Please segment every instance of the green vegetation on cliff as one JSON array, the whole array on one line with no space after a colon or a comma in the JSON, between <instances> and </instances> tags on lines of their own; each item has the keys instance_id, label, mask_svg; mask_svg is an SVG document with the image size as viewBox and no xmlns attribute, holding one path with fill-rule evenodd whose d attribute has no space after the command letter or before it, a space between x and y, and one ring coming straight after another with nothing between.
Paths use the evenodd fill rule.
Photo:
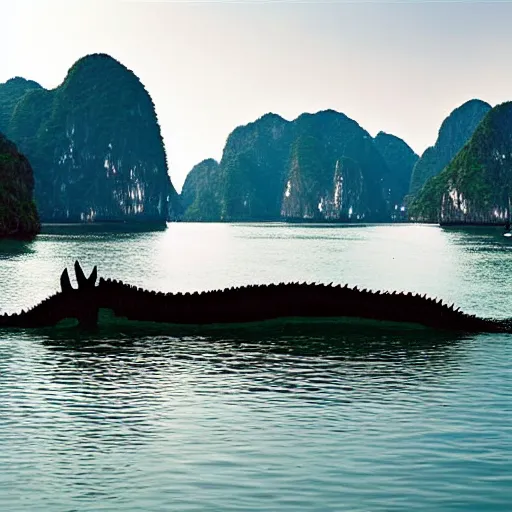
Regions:
<instances>
[{"instance_id":1,"label":"green vegetation on cliff","mask_svg":"<svg viewBox=\"0 0 512 512\"><path fill-rule=\"evenodd\" d=\"M349 219L354 220L389 220L392 208L390 190L394 189L392 176L389 169L370 136L358 123L343 114L330 110L312 114L303 114L293 122L292 127L296 144L292 149L290 162L288 166L285 195L281 212L282 217L293 219L327 218L331 220L340 220L344 211L350 211ZM361 172L361 180L360 195L339 195L344 186L343 181L335 181L341 159L349 159L356 162ZM300 160L295 159L293 151L301 147L300 139L311 141L302 152ZM355 204L346 204L341 200L348 197L359 205L357 214ZM315 145L309 137L315 140Z\"/></svg>"},{"instance_id":2,"label":"green vegetation on cliff","mask_svg":"<svg viewBox=\"0 0 512 512\"><path fill-rule=\"evenodd\" d=\"M192 170L183 187L182 197L186 220L277 220L282 219L309 220L391 220L396 207L401 205L415 156L411 149L398 138L382 134L375 140L353 120L338 112L328 110L312 114L303 114L291 123L274 114L268 114L250 124L236 128L228 138L220 164L212 171L211 165L204 162Z\"/></svg>"},{"instance_id":3,"label":"green vegetation on cliff","mask_svg":"<svg viewBox=\"0 0 512 512\"><path fill-rule=\"evenodd\" d=\"M378 150L383 157L393 177L393 194L392 202L400 206L409 190L410 182L413 169L419 158L419 157L401 138L380 131L374 139L374 142Z\"/></svg>"},{"instance_id":4,"label":"green vegetation on cliff","mask_svg":"<svg viewBox=\"0 0 512 512\"><path fill-rule=\"evenodd\" d=\"M283 217L297 219L322 219L323 208L322 199L328 195L333 184L333 175L323 157L320 139L310 135L301 135L294 142L291 148L290 161L287 186L283 199L281 213Z\"/></svg>"},{"instance_id":5,"label":"green vegetation on cliff","mask_svg":"<svg viewBox=\"0 0 512 512\"><path fill-rule=\"evenodd\" d=\"M219 187L220 189L219 177L220 167L218 162L213 159L207 159L194 167L188 175L184 184L181 196L181 202L184 212L184 220L207 221L214 221L220 218L220 208Z\"/></svg>"},{"instance_id":6,"label":"green vegetation on cliff","mask_svg":"<svg viewBox=\"0 0 512 512\"><path fill-rule=\"evenodd\" d=\"M169 179L166 155L153 102L137 76L109 55L96 54L82 58L71 67L63 83L54 90L36 89L27 91L18 101L12 113L7 132L32 162L36 179L35 197L41 217L45 220L122 220L163 221L179 212L178 197Z\"/></svg>"},{"instance_id":7,"label":"green vegetation on cliff","mask_svg":"<svg viewBox=\"0 0 512 512\"><path fill-rule=\"evenodd\" d=\"M30 238L36 235L40 229L39 219L33 199L34 182L32 169L27 159L19 153L15 145L0 134L0 238L7 237L13 237Z\"/></svg>"},{"instance_id":8,"label":"green vegetation on cliff","mask_svg":"<svg viewBox=\"0 0 512 512\"><path fill-rule=\"evenodd\" d=\"M221 220L278 220L285 177L285 167L289 157L289 149L291 142L290 123L276 114L267 114L256 121L235 129L228 138L220 164L219 191Z\"/></svg>"},{"instance_id":9,"label":"green vegetation on cliff","mask_svg":"<svg viewBox=\"0 0 512 512\"><path fill-rule=\"evenodd\" d=\"M491 108L489 104L480 100L474 99L465 103L453 111L443 122L440 128L437 141L434 146L427 148L414 167L412 174L409 191L411 195L417 194L428 180L441 172L469 140L480 122Z\"/></svg>"},{"instance_id":10,"label":"green vegetation on cliff","mask_svg":"<svg viewBox=\"0 0 512 512\"><path fill-rule=\"evenodd\" d=\"M478 126L470 140L443 171L436 177L428 181L411 205L409 210L411 217L420 220L445 223L504 223L509 213L509 198L512 191L512 101L497 106L490 111Z\"/></svg>"},{"instance_id":11,"label":"green vegetation on cliff","mask_svg":"<svg viewBox=\"0 0 512 512\"><path fill-rule=\"evenodd\" d=\"M25 94L27 92L32 90L41 89L41 86L34 81L26 80L20 77L16 77L0 85L0 133L5 133L7 130L14 110L17 103Z\"/></svg>"}]
</instances>

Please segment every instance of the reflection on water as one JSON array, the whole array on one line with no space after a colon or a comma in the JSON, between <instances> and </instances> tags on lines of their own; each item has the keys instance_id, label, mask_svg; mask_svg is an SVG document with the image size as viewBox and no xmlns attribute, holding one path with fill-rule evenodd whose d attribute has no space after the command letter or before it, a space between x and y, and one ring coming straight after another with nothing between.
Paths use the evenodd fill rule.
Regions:
<instances>
[{"instance_id":1,"label":"reflection on water","mask_svg":"<svg viewBox=\"0 0 512 512\"><path fill-rule=\"evenodd\" d=\"M11 240L0 240L0 260L4 260L13 259L17 257L27 255L34 254L34 251L32 247L33 241Z\"/></svg>"},{"instance_id":2,"label":"reflection on water","mask_svg":"<svg viewBox=\"0 0 512 512\"><path fill-rule=\"evenodd\" d=\"M444 349L468 339L468 335L456 332L438 331L418 326L366 321L354 319L281 319L248 324L205 326L169 325L165 324L132 322L114 317L111 312L100 310L100 326L92 332L85 332L77 328L43 328L30 332L39 336L45 346L54 349L72 349L86 352L94 349L119 351L123 352L133 346L141 339L149 340L160 339L177 340L184 339L186 344L191 340L197 340L212 345L230 343L241 350L247 347L264 351L313 356L348 357L366 357L380 353L389 354L430 350L434 353L442 353ZM158 343L145 344L160 350Z\"/></svg>"},{"instance_id":3,"label":"reflection on water","mask_svg":"<svg viewBox=\"0 0 512 512\"><path fill-rule=\"evenodd\" d=\"M418 329L345 323L273 322L249 329L192 330L172 333L164 326L143 327L122 322L114 326L106 324L90 335L76 330L0 331L0 511L25 511L298 510L316 511L463 510L509 511L512 483L512 345L510 335L463 336ZM248 282L286 280L346 281L368 287L422 289L479 312L510 312L512 303L508 293L509 245L486 235L449 231L427 226L369 226L365 228L239 225L177 225L164 232L131 233L45 234L28 246L30 250L0 260L0 307L24 306L57 287L61 269L79 257L87 268L99 263L100 273L156 289L201 289ZM7 254L6 246L0 243L0 253Z\"/></svg>"},{"instance_id":4,"label":"reflection on water","mask_svg":"<svg viewBox=\"0 0 512 512\"><path fill-rule=\"evenodd\" d=\"M43 224L41 231L42 235L51 235L57 237L64 237L69 239L71 237L89 237L92 235L99 235L111 238L116 235L123 234L133 235L139 233L147 233L162 232L166 230L167 226L161 223L136 223L113 222L109 223L67 224Z\"/></svg>"}]
</instances>

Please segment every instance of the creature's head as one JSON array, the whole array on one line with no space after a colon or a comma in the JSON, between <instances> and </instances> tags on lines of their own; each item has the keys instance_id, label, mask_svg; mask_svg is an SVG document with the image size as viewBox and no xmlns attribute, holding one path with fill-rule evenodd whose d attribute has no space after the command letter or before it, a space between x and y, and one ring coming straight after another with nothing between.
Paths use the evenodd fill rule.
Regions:
<instances>
[{"instance_id":1,"label":"creature's head","mask_svg":"<svg viewBox=\"0 0 512 512\"><path fill-rule=\"evenodd\" d=\"M66 302L66 308L70 313L74 317L78 320L80 325L84 327L93 327L97 325L99 308L95 291L96 287L95 285L97 278L97 267L95 266L87 279L78 261L75 261L74 267L78 288L74 289L71 283L67 268L63 272L60 278L62 297Z\"/></svg>"},{"instance_id":2,"label":"creature's head","mask_svg":"<svg viewBox=\"0 0 512 512\"><path fill-rule=\"evenodd\" d=\"M97 278L97 268L95 265L90 275L87 279L77 259L74 265L75 273L78 286L78 291L83 291L90 290L94 289ZM76 290L72 286L68 272L67 268L65 268L61 275L60 281L61 285L61 290L63 294L68 294Z\"/></svg>"}]
</instances>

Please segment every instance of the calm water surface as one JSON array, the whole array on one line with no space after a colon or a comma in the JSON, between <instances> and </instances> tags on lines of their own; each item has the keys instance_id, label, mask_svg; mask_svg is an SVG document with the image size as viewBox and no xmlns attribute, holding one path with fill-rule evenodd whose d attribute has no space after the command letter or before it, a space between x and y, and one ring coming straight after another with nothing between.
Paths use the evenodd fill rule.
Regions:
<instances>
[{"instance_id":1,"label":"calm water surface","mask_svg":"<svg viewBox=\"0 0 512 512\"><path fill-rule=\"evenodd\" d=\"M214 338L207 335L172 337L161 330L149 333L127 325L119 331L105 326L88 338L74 330L0 332L0 511L228 511L330 511L453 510L510 511L512 506L512 338L508 335L455 336L422 330L411 331L282 323L270 328L218 332ZM0 308L9 312L31 305L57 290L60 272L78 258L87 270L97 263L99 274L161 291L192 291L251 283L299 280L356 284L365 287L416 291L444 298L475 314L500 317L512 316L512 243L493 230L444 230L431 226L372 226L364 227L173 224L161 232L126 232L100 227L51 227L33 243L7 242L0 243Z\"/></svg>"}]
</instances>

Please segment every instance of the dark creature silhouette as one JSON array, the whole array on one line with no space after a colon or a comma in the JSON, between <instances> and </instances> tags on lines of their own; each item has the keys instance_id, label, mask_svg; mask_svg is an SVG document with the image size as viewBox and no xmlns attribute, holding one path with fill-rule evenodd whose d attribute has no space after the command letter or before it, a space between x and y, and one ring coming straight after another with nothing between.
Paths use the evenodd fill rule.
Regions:
<instances>
[{"instance_id":1,"label":"dark creature silhouette","mask_svg":"<svg viewBox=\"0 0 512 512\"><path fill-rule=\"evenodd\" d=\"M75 318L81 327L90 328L97 326L99 309L111 310L115 316L130 320L184 325L233 324L264 321L281 318L349 318L423 325L430 328L471 333L480 332L512 332L512 320L501 320L481 318L467 314L438 300L411 293L382 292L337 285L297 283L257 285L198 293L161 293L144 290L118 281L100 278L96 286L97 267L87 279L80 265L76 260L75 267L78 290L72 287L67 269L60 275L61 291L46 299L32 309L16 314L0 316L0 327L36 328L54 326L64 319Z\"/></svg>"}]
</instances>

